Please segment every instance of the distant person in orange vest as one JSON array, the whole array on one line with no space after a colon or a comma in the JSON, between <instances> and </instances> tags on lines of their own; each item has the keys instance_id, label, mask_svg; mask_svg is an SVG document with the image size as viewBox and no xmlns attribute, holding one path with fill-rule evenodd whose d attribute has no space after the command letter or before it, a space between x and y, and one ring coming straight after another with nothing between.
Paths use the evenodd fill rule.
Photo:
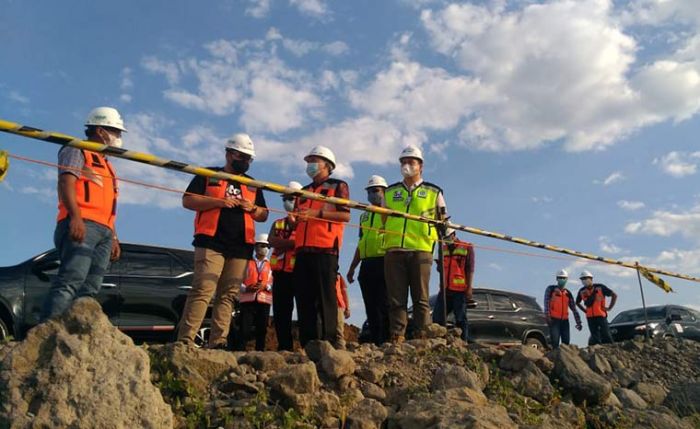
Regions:
<instances>
[{"instance_id":1,"label":"distant person in orange vest","mask_svg":"<svg viewBox=\"0 0 700 429\"><path fill-rule=\"evenodd\" d=\"M351 316L349 298L347 294L347 284L341 274L337 273L336 290L336 294L338 309L337 331L336 342L338 348L345 349L346 343L344 334L345 320Z\"/></svg>"},{"instance_id":2,"label":"distant person in orange vest","mask_svg":"<svg viewBox=\"0 0 700 429\"><path fill-rule=\"evenodd\" d=\"M262 352L265 348L265 342L269 317L270 307L273 301L273 279L270 261L266 259L269 249L268 234L259 234L256 239L254 259L248 262L246 279L241 286L239 298L240 306L240 337L238 341L238 350L245 350L246 343L250 339L254 326L255 334L255 349Z\"/></svg>"},{"instance_id":3,"label":"distant person in orange vest","mask_svg":"<svg viewBox=\"0 0 700 429\"><path fill-rule=\"evenodd\" d=\"M100 153L64 146L58 151L58 210L57 223L54 234L54 242L59 255L60 267L46 299L40 317L42 321L60 315L79 297L96 297L102 286L102 281L110 260L114 261L120 258L120 247L115 229L118 189L116 173L108 159ZM110 107L98 107L91 111L85 123L87 140L107 145L118 150L122 145L121 134L127 130L118 111Z\"/></svg>"},{"instance_id":4,"label":"distant person in orange vest","mask_svg":"<svg viewBox=\"0 0 700 429\"><path fill-rule=\"evenodd\" d=\"M468 341L468 328L467 307L476 307L472 296L475 261L475 253L472 244L458 239L454 229L449 228L446 233L445 241L443 245L443 264L438 264L438 271L444 270L443 277L443 282L448 294L443 298L443 290L439 292L435 308L433 312L433 322L444 325L443 315L452 312L455 318L455 325L461 329L461 340ZM445 298L447 311L445 312L443 304Z\"/></svg>"},{"instance_id":5,"label":"distant person in orange vest","mask_svg":"<svg viewBox=\"0 0 700 429\"><path fill-rule=\"evenodd\" d=\"M582 329L581 320L576 308L572 294L566 287L568 279L568 272L565 270L560 270L556 276L557 285L551 285L546 288L544 296L544 309L547 322L549 326L552 348L558 348L560 343L566 344L570 344L569 309L573 313L576 323L576 329L580 331Z\"/></svg>"},{"instance_id":6,"label":"distant person in orange vest","mask_svg":"<svg viewBox=\"0 0 700 429\"><path fill-rule=\"evenodd\" d=\"M295 228L290 222L288 216L274 221L269 232L269 241L273 249L270 262L273 272L273 301L272 306L274 323L279 350L293 351L292 322L292 317L294 306L295 284L293 274L296 255L294 250L295 242ZM294 210L296 196L283 194L282 199L285 210L289 213ZM303 186L294 180L288 183L289 188L300 190Z\"/></svg>"},{"instance_id":7,"label":"distant person in orange vest","mask_svg":"<svg viewBox=\"0 0 700 429\"><path fill-rule=\"evenodd\" d=\"M233 306L254 248L255 240L255 222L266 222L268 213L262 190L228 180L196 176L191 182L183 198L183 207L196 211L194 241L194 272L192 288L189 293L179 325L178 341L191 344L204 319L210 300L214 297L208 348L226 349ZM245 176L255 155L253 142L247 134L236 134L226 141L226 165L222 168L213 168L218 171Z\"/></svg>"},{"instance_id":8,"label":"distant person in orange vest","mask_svg":"<svg viewBox=\"0 0 700 429\"><path fill-rule=\"evenodd\" d=\"M310 340L320 339L336 343L338 312L335 287L339 254L342 244L344 226L350 219L350 212L348 206L332 204L300 197L297 201L295 211L288 216L292 224L296 226L295 245L296 259L294 273L296 300L301 345L305 346ZM313 182L302 188L306 191L320 194L325 196L345 199L349 198L349 188L346 182L329 177L336 167L335 156L331 150L323 146L316 146L303 158L307 163L306 172Z\"/></svg>"},{"instance_id":9,"label":"distant person in orange vest","mask_svg":"<svg viewBox=\"0 0 700 429\"><path fill-rule=\"evenodd\" d=\"M615 305L617 298L617 294L603 284L593 283L593 275L588 271L581 272L580 280L584 286L579 290L576 300L576 305L586 314L588 326L590 331L589 345L614 342L609 327L607 319L607 314ZM611 298L609 306L606 306L606 296ZM581 305L582 301L585 307Z\"/></svg>"}]
</instances>

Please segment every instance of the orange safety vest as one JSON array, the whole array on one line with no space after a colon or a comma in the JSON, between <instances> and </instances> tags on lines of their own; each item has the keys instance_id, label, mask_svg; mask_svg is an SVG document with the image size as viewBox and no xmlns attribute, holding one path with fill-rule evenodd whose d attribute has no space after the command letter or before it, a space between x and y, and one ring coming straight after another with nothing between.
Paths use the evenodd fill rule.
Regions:
<instances>
[{"instance_id":1,"label":"orange safety vest","mask_svg":"<svg viewBox=\"0 0 700 429\"><path fill-rule=\"evenodd\" d=\"M586 318L597 317L607 317L607 313L605 309L605 297L602 291L599 287L594 286L591 291L584 287L581 292L581 296L584 302L594 293L595 295L593 304L590 306L586 306Z\"/></svg>"},{"instance_id":2,"label":"orange safety vest","mask_svg":"<svg viewBox=\"0 0 700 429\"><path fill-rule=\"evenodd\" d=\"M344 299L343 298L342 290L345 286L345 282L343 278L340 274L337 275L336 288L336 292L338 307L343 310L346 308L346 304Z\"/></svg>"},{"instance_id":3,"label":"orange safety vest","mask_svg":"<svg viewBox=\"0 0 700 429\"><path fill-rule=\"evenodd\" d=\"M264 289L264 288L272 283L272 276L270 262L267 260L263 260L262 268L259 272L256 260L249 260L247 268L247 276L243 284L245 286L255 286L258 282L262 284L263 288L257 291L249 291L241 292L239 299L239 303L256 302L263 304L272 304L272 292Z\"/></svg>"},{"instance_id":4,"label":"orange safety vest","mask_svg":"<svg viewBox=\"0 0 700 429\"><path fill-rule=\"evenodd\" d=\"M551 318L562 320L568 320L569 303L571 298L569 292L558 287L555 287L550 295L549 306L549 314Z\"/></svg>"},{"instance_id":5,"label":"orange safety vest","mask_svg":"<svg viewBox=\"0 0 700 429\"><path fill-rule=\"evenodd\" d=\"M339 251L342 245L344 227L344 223L313 219L302 220L298 223L295 238L295 250L304 247L312 247L326 249L334 249ZM313 183L304 187L303 190L309 191L331 197L336 196L337 190L339 185L345 182L335 179L328 179L315 187ZM335 211L335 205L300 197L297 203L298 210L314 209L328 211Z\"/></svg>"},{"instance_id":6,"label":"orange safety vest","mask_svg":"<svg viewBox=\"0 0 700 429\"><path fill-rule=\"evenodd\" d=\"M213 237L216 233L221 211L221 207L204 211L198 211L195 217L195 236L200 234ZM228 185L228 181L219 179L208 178L204 195L209 197L221 199L226 198L226 190ZM255 244L255 229L254 220L251 213L245 212L244 214L245 242L249 244ZM242 184L240 186L241 198L251 202L255 202L256 193L256 189Z\"/></svg>"},{"instance_id":7,"label":"orange safety vest","mask_svg":"<svg viewBox=\"0 0 700 429\"><path fill-rule=\"evenodd\" d=\"M447 245L443 244L443 268L445 272L444 283L449 291L463 292L467 289L466 280L465 264L468 254L468 248L464 246L456 246L452 252ZM457 245L464 242L456 241Z\"/></svg>"},{"instance_id":8,"label":"orange safety vest","mask_svg":"<svg viewBox=\"0 0 700 429\"><path fill-rule=\"evenodd\" d=\"M295 253L294 249L280 250L273 248L273 250L270 261L273 272L274 271L293 272L295 261ZM291 227L286 217L277 220L273 223L272 236L284 239L293 240L295 239L295 229Z\"/></svg>"},{"instance_id":9,"label":"orange safety vest","mask_svg":"<svg viewBox=\"0 0 700 429\"><path fill-rule=\"evenodd\" d=\"M93 221L114 230L118 192L118 184L115 172L110 162L101 154L85 150L81 150L85 160L83 170L75 183L76 199L83 219ZM68 210L59 197L57 222L68 217Z\"/></svg>"}]
</instances>

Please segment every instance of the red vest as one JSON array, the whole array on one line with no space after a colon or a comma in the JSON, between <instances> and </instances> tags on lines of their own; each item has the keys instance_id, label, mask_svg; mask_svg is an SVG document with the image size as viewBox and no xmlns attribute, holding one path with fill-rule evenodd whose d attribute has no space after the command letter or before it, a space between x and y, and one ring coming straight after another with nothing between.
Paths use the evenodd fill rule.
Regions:
<instances>
[{"instance_id":1,"label":"red vest","mask_svg":"<svg viewBox=\"0 0 700 429\"><path fill-rule=\"evenodd\" d=\"M585 305L585 302L591 295L593 292L595 295L593 304L590 306L586 306L586 318L595 317L607 317L607 313L605 309L605 297L601 289L594 286L590 292L588 288L583 288L581 292L581 296Z\"/></svg>"},{"instance_id":2,"label":"red vest","mask_svg":"<svg viewBox=\"0 0 700 429\"><path fill-rule=\"evenodd\" d=\"M246 286L253 286L258 283L262 283L262 287L259 291L241 292L239 299L239 303L256 302L264 304L272 304L272 292L265 290L265 287L271 285L272 281L272 276L270 262L266 260L263 261L262 268L259 272L256 260L248 260L247 275L243 285Z\"/></svg>"},{"instance_id":3,"label":"red vest","mask_svg":"<svg viewBox=\"0 0 700 429\"><path fill-rule=\"evenodd\" d=\"M464 242L456 241L457 245L452 252L447 245L443 243L443 264L445 276L444 279L444 283L449 291L463 292L467 289L466 280L465 264L468 254L468 248L459 244Z\"/></svg>"},{"instance_id":4,"label":"red vest","mask_svg":"<svg viewBox=\"0 0 700 429\"><path fill-rule=\"evenodd\" d=\"M76 199L83 219L92 221L108 227L113 230L116 216L116 209L118 192L117 179L113 168L109 161L101 154L94 152L82 150L85 161L83 169L75 184ZM68 211L59 197L57 222L68 217Z\"/></svg>"},{"instance_id":5,"label":"red vest","mask_svg":"<svg viewBox=\"0 0 700 429\"><path fill-rule=\"evenodd\" d=\"M221 207L204 211L198 211L195 217L195 235L201 234L213 237L216 233L221 210ZM226 189L228 185L228 181L219 179L208 178L204 195L213 198L222 199L226 198ZM251 213L245 212L244 213L245 243L251 244L255 244L255 229L254 220ZM256 190L245 185L240 184L241 198L251 202L255 202Z\"/></svg>"},{"instance_id":6,"label":"red vest","mask_svg":"<svg viewBox=\"0 0 700 429\"><path fill-rule=\"evenodd\" d=\"M298 223L295 236L295 249L302 247L313 247L325 249L334 249L338 251L341 248L344 228L344 223L313 219L302 220ZM303 188L304 190L332 197L336 195L338 185L343 182L333 179L328 179L315 187L313 183ZM297 207L300 210L312 209L323 210L330 212L335 210L335 204L330 204L319 201L299 197Z\"/></svg>"},{"instance_id":7,"label":"red vest","mask_svg":"<svg viewBox=\"0 0 700 429\"><path fill-rule=\"evenodd\" d=\"M274 248L270 260L271 266L273 271L293 272L295 261L295 253L294 249L280 250ZM273 223L273 227L271 232L272 236L284 239L293 240L295 239L295 231L289 224L286 217L277 220Z\"/></svg>"},{"instance_id":8,"label":"red vest","mask_svg":"<svg viewBox=\"0 0 700 429\"><path fill-rule=\"evenodd\" d=\"M554 287L550 295L549 306L549 314L551 318L562 320L568 320L568 315L570 296L568 292L558 287Z\"/></svg>"}]
</instances>

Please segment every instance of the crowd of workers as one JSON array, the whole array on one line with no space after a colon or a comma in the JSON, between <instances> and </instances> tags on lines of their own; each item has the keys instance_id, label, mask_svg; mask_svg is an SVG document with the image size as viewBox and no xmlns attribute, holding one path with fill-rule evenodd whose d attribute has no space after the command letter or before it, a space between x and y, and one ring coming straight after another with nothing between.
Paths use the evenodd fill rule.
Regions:
<instances>
[{"instance_id":1,"label":"crowd of workers","mask_svg":"<svg viewBox=\"0 0 700 429\"><path fill-rule=\"evenodd\" d=\"M211 303L211 329L207 347L243 349L249 339L255 337L256 349L263 350L271 306L279 350L292 350L292 314L296 305L301 346L315 339L327 340L342 349L344 319L351 316L346 287L338 262L345 228L351 217L349 207L284 193L281 200L287 215L274 221L268 234L256 234L255 224L267 221L269 212L262 190L230 180L194 176L182 198L184 208L194 211L194 278L177 330L177 341L192 344ZM429 223L364 211L360 217L359 242L346 276L349 282L354 283L356 267L372 341L377 344L405 341L409 292L413 305L413 338L423 337L430 322L445 323L445 314L453 312L463 340L468 340L467 308L477 305L473 299L474 246L457 238L454 230L442 230ZM120 249L115 228L118 187L114 168L103 154L63 146L59 153L59 212L54 237L61 264L42 311L42 321L62 313L77 297L97 295L109 261L119 259ZM424 156L418 147L408 146L398 156L402 180L390 185L381 176L372 176L366 187L369 204L440 221L447 218L446 204L441 188L422 179ZM288 188L349 200L349 184L331 176L337 165L334 153L328 147L316 146L303 157L310 183L289 182ZM616 295L604 285L592 284L592 275L586 271L580 276L584 284L575 303L586 314L593 342L611 341L606 312L615 304ZM568 274L564 270L557 274L557 285L546 288L545 310L554 346L569 341L568 311L573 311L578 329L582 329L572 295L565 287ZM122 134L127 131L118 110L101 106L91 111L85 123L87 140L120 148ZM251 178L247 173L255 155L254 143L247 134L235 134L224 143L225 164L215 170ZM432 319L429 301L429 286L435 243L442 241L438 264L442 287ZM240 302L240 324L234 344L228 344L231 317L235 303ZM605 296L613 296L609 308L605 304Z\"/></svg>"}]
</instances>

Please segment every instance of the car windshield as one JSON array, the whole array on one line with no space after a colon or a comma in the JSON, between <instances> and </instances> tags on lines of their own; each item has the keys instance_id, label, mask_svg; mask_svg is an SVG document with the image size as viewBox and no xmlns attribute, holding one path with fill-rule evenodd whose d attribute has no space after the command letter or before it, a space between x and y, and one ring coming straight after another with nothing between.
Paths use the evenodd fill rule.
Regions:
<instances>
[{"instance_id":1,"label":"car windshield","mask_svg":"<svg viewBox=\"0 0 700 429\"><path fill-rule=\"evenodd\" d=\"M642 308L637 309L625 311L619 314L613 319L612 323L620 323L636 321L642 322L645 320L644 309ZM647 316L649 320L661 320L665 319L666 315L666 307L651 307L647 309Z\"/></svg>"}]
</instances>

